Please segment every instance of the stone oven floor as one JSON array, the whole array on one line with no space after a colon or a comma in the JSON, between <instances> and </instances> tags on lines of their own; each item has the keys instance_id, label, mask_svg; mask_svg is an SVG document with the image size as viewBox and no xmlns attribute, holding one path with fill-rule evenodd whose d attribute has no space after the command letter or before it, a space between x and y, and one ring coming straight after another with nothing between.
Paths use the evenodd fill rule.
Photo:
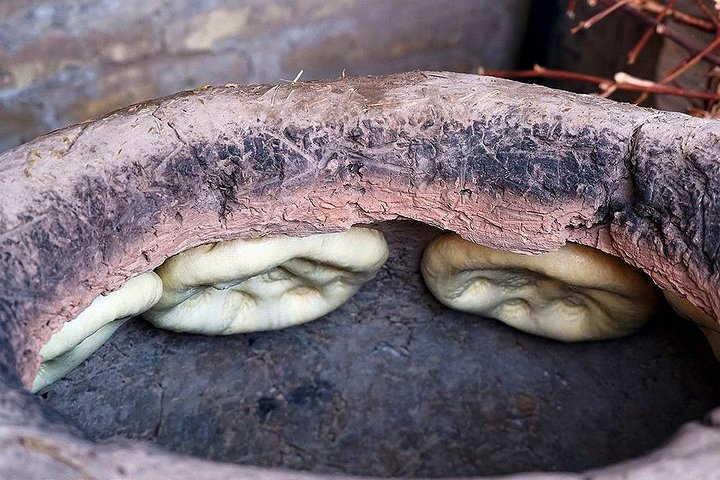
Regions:
<instances>
[{"instance_id":1,"label":"stone oven floor","mask_svg":"<svg viewBox=\"0 0 720 480\"><path fill-rule=\"evenodd\" d=\"M675 317L669 309L640 333L621 340L567 345L524 334L496 322L453 311L441 306L425 288L418 269L422 247L440 231L415 222L399 221L382 225L393 254L376 278L340 309L313 323L281 331L215 338L158 331L139 319L131 321L86 362L44 395L48 403L75 423L92 439L132 438L153 441L172 451L241 464L379 476L462 476L499 474L536 469L580 471L636 456L662 444L683 422L696 419L720 403L720 368L698 328Z\"/></svg>"}]
</instances>

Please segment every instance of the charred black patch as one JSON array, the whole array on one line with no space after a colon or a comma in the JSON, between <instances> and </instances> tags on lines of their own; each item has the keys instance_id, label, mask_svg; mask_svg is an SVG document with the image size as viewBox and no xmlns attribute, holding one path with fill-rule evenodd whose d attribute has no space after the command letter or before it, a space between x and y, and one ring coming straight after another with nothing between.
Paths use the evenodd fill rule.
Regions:
<instances>
[{"instance_id":1,"label":"charred black patch","mask_svg":"<svg viewBox=\"0 0 720 480\"><path fill-rule=\"evenodd\" d=\"M80 272L97 271L98 267L114 260L117 255L132 254L124 249L128 239L137 238L158 222L162 200L158 194L147 190L147 174L135 164L119 168L107 177L84 177L79 180L70 198L64 198L49 190L20 220L22 224L13 235L4 235L3 242L4 252L0 258L0 280L6 293L0 296L0 318L7 324L0 337L1 360L12 366L13 349L1 344L7 342L6 333L12 331L10 324L21 319L30 320L36 316L44 301L49 301L57 296L57 286L78 283ZM17 331L30 331L30 325L16 325ZM25 252L23 259L7 252Z\"/></svg>"},{"instance_id":2,"label":"charred black patch","mask_svg":"<svg viewBox=\"0 0 720 480\"><path fill-rule=\"evenodd\" d=\"M643 226L639 229L650 243L653 238L661 239L663 252L668 258L685 263L691 254L689 250L695 250L698 254L692 256L711 274L720 274L720 190L720 165L712 150L701 144L694 144L679 138L674 142L661 142L651 135L646 135L639 129L633 156L627 163L635 189L635 200L626 213L628 221Z\"/></svg>"},{"instance_id":3,"label":"charred black patch","mask_svg":"<svg viewBox=\"0 0 720 480\"><path fill-rule=\"evenodd\" d=\"M427 184L438 182L459 186L461 190L498 196L512 194L545 205L571 201L594 205L597 209L596 222L608 221L614 211L622 210L629 182L627 177L622 177L625 147L629 138L604 125L566 128L560 118L548 118L533 124L523 124L517 119L496 116L478 119L470 124L451 121L436 120L392 127L382 120L362 120L343 139L340 150L348 160L338 164L338 175L344 179L352 172L353 165L359 161L375 175L395 175L401 171L407 171L407 180L413 184ZM608 179L616 179L616 185L608 189Z\"/></svg>"},{"instance_id":4,"label":"charred black patch","mask_svg":"<svg viewBox=\"0 0 720 480\"><path fill-rule=\"evenodd\" d=\"M307 166L307 158L290 145L271 135L264 134L246 134L243 142L188 145L171 158L150 158L143 164L135 162L117 168L101 176L86 176L79 179L71 195L66 199L50 190L18 221L24 226L13 235L4 235L2 239L4 250L1 259L0 280L7 291L16 293L0 295L0 314L4 320L15 318L20 311L23 318L32 318L30 298L54 298L57 285L76 281L80 272L98 271L102 266L116 262L119 256L139 254L143 252L128 252L126 246L129 240L143 237L159 223L161 215L173 210L180 211L195 204L216 205L218 216L222 218L235 208L238 192L249 187L251 183L258 185L282 181L285 171L303 171ZM11 256L11 251L27 252L26 260ZM3 354L12 349L2 349Z\"/></svg>"},{"instance_id":5,"label":"charred black patch","mask_svg":"<svg viewBox=\"0 0 720 480\"><path fill-rule=\"evenodd\" d=\"M350 139L355 142L359 143L362 138L363 134L363 130L360 127L356 126L350 130L349 135Z\"/></svg>"},{"instance_id":6,"label":"charred black patch","mask_svg":"<svg viewBox=\"0 0 720 480\"><path fill-rule=\"evenodd\" d=\"M531 132L533 137L543 141L556 141L560 139L563 133L563 130L561 118L556 118L554 124L547 121L540 122L532 126Z\"/></svg>"},{"instance_id":7,"label":"charred black patch","mask_svg":"<svg viewBox=\"0 0 720 480\"><path fill-rule=\"evenodd\" d=\"M350 174L355 175L361 178L363 177L362 173L362 169L364 165L361 161L357 161L353 162L350 162L347 166L347 170Z\"/></svg>"},{"instance_id":8,"label":"charred black patch","mask_svg":"<svg viewBox=\"0 0 720 480\"><path fill-rule=\"evenodd\" d=\"M305 148L309 148L312 142L311 135L314 133L315 129L307 127L303 128L295 126L289 126L284 129L283 133L285 138L290 142L300 147Z\"/></svg>"},{"instance_id":9,"label":"charred black patch","mask_svg":"<svg viewBox=\"0 0 720 480\"><path fill-rule=\"evenodd\" d=\"M438 155L437 147L435 145L430 139L419 139L415 138L410 141L408 148L408 154L415 164L419 164L422 168L426 168L426 165L423 165L422 162L433 162Z\"/></svg>"},{"instance_id":10,"label":"charred black patch","mask_svg":"<svg viewBox=\"0 0 720 480\"><path fill-rule=\"evenodd\" d=\"M318 161L322 159L325 149L329 143L328 130L332 130L332 126L326 129L315 127L305 127L289 126L284 129L284 136L286 141L290 144L295 146Z\"/></svg>"},{"instance_id":11,"label":"charred black patch","mask_svg":"<svg viewBox=\"0 0 720 480\"><path fill-rule=\"evenodd\" d=\"M379 121L367 120L362 120L362 129L360 126L356 127L362 131L361 135L365 140L365 147L372 149L394 144L403 138L407 136L407 133L395 128L388 128ZM355 131L356 135L359 132Z\"/></svg>"},{"instance_id":12,"label":"charred black patch","mask_svg":"<svg viewBox=\"0 0 720 480\"><path fill-rule=\"evenodd\" d=\"M255 185L280 185L288 173L294 173L307 169L308 157L321 154L323 147L318 145L319 139L311 136L309 131L297 129L286 129L284 138L265 132L240 132L236 135L237 141L233 142L227 137L220 138L214 143L192 144L190 148L165 164L165 174L159 180L165 188L173 192L178 202L196 201L214 196L219 217L224 218L236 207L238 192ZM195 182L187 182L187 177L194 178ZM305 150L306 146L310 151L307 156ZM297 144L290 143L290 139Z\"/></svg>"},{"instance_id":13,"label":"charred black patch","mask_svg":"<svg viewBox=\"0 0 720 480\"><path fill-rule=\"evenodd\" d=\"M433 119L429 119L423 123L421 127L422 130L426 130L434 126L435 125L435 121Z\"/></svg>"},{"instance_id":14,"label":"charred black patch","mask_svg":"<svg viewBox=\"0 0 720 480\"><path fill-rule=\"evenodd\" d=\"M240 158L242 155L242 151L237 145L230 143L223 143L218 146L217 149L218 158L221 160L226 160L230 158Z\"/></svg>"},{"instance_id":15,"label":"charred black patch","mask_svg":"<svg viewBox=\"0 0 720 480\"><path fill-rule=\"evenodd\" d=\"M487 193L499 193L510 192L533 199L543 204L548 204L571 200L582 200L606 206L613 204L613 194L606 189L607 180L617 176L616 172L622 170L624 138L602 127L595 129L589 127L573 135L567 132L561 138L562 124L551 124L544 122L528 127L512 124L510 119L496 118L475 121L471 126L464 126L453 123L444 123L442 136L437 142L442 153L443 162L436 163L436 175L450 181L458 180L467 188Z\"/></svg>"},{"instance_id":16,"label":"charred black patch","mask_svg":"<svg viewBox=\"0 0 720 480\"><path fill-rule=\"evenodd\" d=\"M246 138L243 142L244 149L250 153L252 161L251 165L253 169L263 172L276 172L282 178L284 175L284 158L278 153L281 149L281 143L279 139L275 138L268 138L265 136L260 135L252 138Z\"/></svg>"},{"instance_id":17,"label":"charred black patch","mask_svg":"<svg viewBox=\"0 0 720 480\"><path fill-rule=\"evenodd\" d=\"M218 214L220 218L225 218L231 212L236 202L238 189L247 184L247 178L244 173L243 150L234 144L199 144L192 147L197 163L202 167L196 177L201 190L204 186L206 192L214 194L218 204ZM176 179L182 184L182 178Z\"/></svg>"}]
</instances>

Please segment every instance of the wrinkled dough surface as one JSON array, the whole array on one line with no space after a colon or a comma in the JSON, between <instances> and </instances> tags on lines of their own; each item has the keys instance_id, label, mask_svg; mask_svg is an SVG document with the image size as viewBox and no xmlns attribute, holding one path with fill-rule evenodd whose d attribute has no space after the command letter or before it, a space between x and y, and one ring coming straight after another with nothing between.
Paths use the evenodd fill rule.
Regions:
<instances>
[{"instance_id":1,"label":"wrinkled dough surface","mask_svg":"<svg viewBox=\"0 0 720 480\"><path fill-rule=\"evenodd\" d=\"M78 366L104 344L130 317L110 322L99 329L90 335L73 348L60 355L42 363L33 382L32 389L33 394L39 392L65 376Z\"/></svg>"},{"instance_id":2,"label":"wrinkled dough surface","mask_svg":"<svg viewBox=\"0 0 720 480\"><path fill-rule=\"evenodd\" d=\"M538 255L525 255L485 247L465 240L455 234L444 234L430 243L424 253L421 269L428 288L443 303L452 308L496 319L526 332L562 341L580 341L613 338L630 334L649 321L657 308L659 296L658 290L646 275L617 258L592 248L574 244L568 244L556 252Z\"/></svg>"},{"instance_id":3,"label":"wrinkled dough surface","mask_svg":"<svg viewBox=\"0 0 720 480\"><path fill-rule=\"evenodd\" d=\"M256 239L242 239L201 246L171 257L156 270L163 282L164 290L160 301L143 316L156 326L170 330L211 335L221 335L282 328L307 322L320 317L340 306L358 290L362 284L373 278L388 256L388 247L381 233L375 230L354 227L344 232L300 237L279 236Z\"/></svg>"},{"instance_id":4,"label":"wrinkled dough surface","mask_svg":"<svg viewBox=\"0 0 720 480\"><path fill-rule=\"evenodd\" d=\"M120 288L106 295L99 296L73 320L66 322L60 330L54 334L46 345L41 348L39 354L43 362L39 369L33 385L34 392L61 378L87 358L109 338L121 326L125 319L143 313L160 299L162 292L162 282L155 272L147 272L129 280Z\"/></svg>"}]
</instances>

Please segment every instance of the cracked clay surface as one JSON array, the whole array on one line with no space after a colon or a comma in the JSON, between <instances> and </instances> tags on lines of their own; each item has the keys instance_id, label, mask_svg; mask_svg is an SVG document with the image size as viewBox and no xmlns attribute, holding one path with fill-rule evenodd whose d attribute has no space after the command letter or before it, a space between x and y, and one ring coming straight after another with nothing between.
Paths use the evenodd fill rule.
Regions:
<instances>
[{"instance_id":1,"label":"cracked clay surface","mask_svg":"<svg viewBox=\"0 0 720 480\"><path fill-rule=\"evenodd\" d=\"M50 133L0 155L0 415L0 470L5 478L64 478L79 465L92 478L319 478L307 473L242 466L174 455L145 442L92 443L77 435L27 390L39 366L38 350L65 321L74 317L94 299L189 247L230 238L323 233L396 219L414 219L491 247L524 252L551 252L569 240L614 254L646 272L661 288L684 298L720 323L720 181L720 123L500 79L443 72L412 73L268 86L205 87L121 109L95 121ZM720 468L720 418L691 423L715 404L716 364L694 330L673 330L641 349L635 347L643 333L611 345L562 347L573 355L562 356L547 342L512 332L505 343L485 323L446 313L428 299L415 270L390 276L391 263L377 281L329 319L292 331L222 340L172 336L130 328L96 357L107 355L113 371L76 391L75 404L88 407L86 432L99 439L125 428L129 437L168 439L168 448L191 453L197 444L210 456L261 465L274 463L318 471L432 475L434 467L458 475L529 468L560 468L535 459L554 459L570 470L630 457L669 441L644 457L597 471L574 474L537 474L543 478L711 478ZM90 433L94 411L124 427ZM193 426L197 443L189 444L178 425ZM698 367L703 354L714 370ZM683 346L687 334L701 342Z\"/></svg>"}]
</instances>

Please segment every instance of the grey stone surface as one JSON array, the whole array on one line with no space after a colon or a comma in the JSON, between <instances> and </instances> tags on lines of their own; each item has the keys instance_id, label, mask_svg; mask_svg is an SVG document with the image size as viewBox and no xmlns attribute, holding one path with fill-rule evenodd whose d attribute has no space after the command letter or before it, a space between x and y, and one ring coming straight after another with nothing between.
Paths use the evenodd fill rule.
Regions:
<instances>
[{"instance_id":1,"label":"grey stone surface","mask_svg":"<svg viewBox=\"0 0 720 480\"><path fill-rule=\"evenodd\" d=\"M98 116L130 104L206 84L275 83L292 79L303 69L302 79L338 78L344 71L348 76L400 72L421 68L471 73L481 64L489 68L512 68L524 35L529 0L342 0L250 0L174 1L158 0L98 1L3 0L0 4L0 152L47 131Z\"/></svg>"},{"instance_id":2,"label":"grey stone surface","mask_svg":"<svg viewBox=\"0 0 720 480\"><path fill-rule=\"evenodd\" d=\"M93 357L45 395L48 402L93 439L132 438L153 441L170 450L228 462L320 472L391 476L449 476L498 474L529 470L580 471L635 457L663 444L684 421L697 419L720 402L720 368L697 328L666 312L637 335L615 341L565 345L520 333L495 322L448 310L433 299L422 283L418 268L421 249L439 231L415 222L392 222L384 225L393 255L376 279L339 310L316 322L283 331L214 338L156 331L139 319L127 325Z\"/></svg>"}]
</instances>

